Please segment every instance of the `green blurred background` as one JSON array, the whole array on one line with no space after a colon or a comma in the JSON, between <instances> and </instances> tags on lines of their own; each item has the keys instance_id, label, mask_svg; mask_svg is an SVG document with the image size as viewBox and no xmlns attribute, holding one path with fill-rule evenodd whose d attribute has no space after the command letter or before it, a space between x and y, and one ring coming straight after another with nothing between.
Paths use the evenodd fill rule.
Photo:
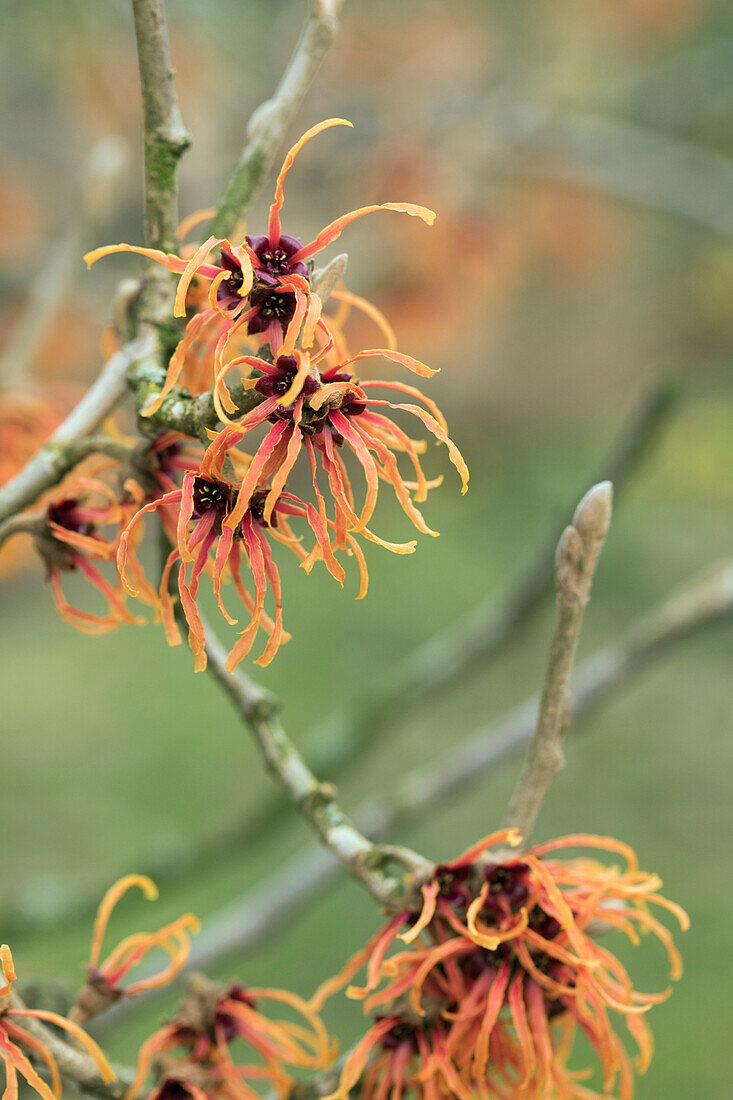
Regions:
<instances>
[{"instance_id":1,"label":"green blurred background","mask_svg":"<svg viewBox=\"0 0 733 1100\"><path fill-rule=\"evenodd\" d=\"M654 383L672 378L682 393L673 418L620 502L599 571L580 655L613 638L688 576L732 553L733 397L729 368L733 314L733 86L733 6L725 0L399 0L346 0L340 35L288 136L329 115L351 118L357 130L330 132L308 147L289 180L286 228L305 237L342 211L370 202L411 199L439 211L434 229L391 217L353 225L342 240L350 255L348 285L389 313L403 349L443 369L428 390L443 408L472 471L470 492L462 499L440 450L430 454L431 471L447 473L425 514L442 535L402 559L371 548L369 597L358 604L317 570L308 578L283 560L287 625L294 638L259 680L282 697L285 726L306 750L317 725L391 677L401 657L510 581L586 487L623 422ZM96 639L80 636L56 617L37 566L8 574L0 591L2 692L0 938L10 940L21 976L80 980L91 924L84 902L126 871L153 868L161 874L162 897L155 907L129 897L114 920L119 934L193 910L205 921L310 841L306 827L289 808L245 845L222 844L191 866L200 842L258 814L273 792L242 727L206 675L194 676L188 650L169 650L154 625ZM659 1051L637 1096L718 1100L731 1095L727 1037L733 1022L727 964L731 954L731 631L728 625L695 638L643 675L568 739L568 763L543 809L538 836L585 831L622 836L690 914L693 928L681 940L687 972L673 999L652 1013ZM141 238L139 110L131 20L124 0L2 1L3 178L0 187L0 315L9 338L30 289L44 325L44 264L59 241L78 233L79 247ZM271 92L296 39L305 5L287 0L171 0L169 15L183 114L195 141L182 166L181 214L215 202L242 143L247 114ZM438 760L471 731L535 691L541 683L552 619L549 599L502 655L429 705L412 707L337 777L346 807L390 788L404 769ZM376 927L379 914L354 886L340 880L254 952L221 960L212 975L308 992ZM86 273L79 258L33 366L39 386L64 378L83 385L94 373L115 283L140 269L127 256ZM443 859L498 825L518 766L514 760L394 838ZM92 238L83 227L82 165L91 148L112 134L120 167ZM139 1042L175 1004L176 990L104 1036L112 1055L130 1062ZM662 954L647 942L628 959L639 988L661 988L667 978ZM385 499L377 529L389 539L410 537L404 518ZM357 1035L358 1013L348 1005L329 1020L345 1042ZM247 217L254 231L263 223L270 183Z\"/></svg>"}]
</instances>

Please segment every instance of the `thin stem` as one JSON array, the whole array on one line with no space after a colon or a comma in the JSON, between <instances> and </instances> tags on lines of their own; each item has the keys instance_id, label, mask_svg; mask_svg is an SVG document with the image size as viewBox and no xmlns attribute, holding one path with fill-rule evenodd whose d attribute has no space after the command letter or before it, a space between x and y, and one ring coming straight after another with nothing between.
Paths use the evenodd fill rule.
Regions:
<instances>
[{"instance_id":1,"label":"thin stem","mask_svg":"<svg viewBox=\"0 0 733 1100\"><path fill-rule=\"evenodd\" d=\"M247 141L237 166L227 187L212 228L212 233L218 237L225 237L232 233L247 206L257 191L270 167L288 126L294 116L336 33L338 18L343 0L312 0L311 9L293 54L273 96L259 107L251 117L247 130Z\"/></svg>"},{"instance_id":2,"label":"thin stem","mask_svg":"<svg viewBox=\"0 0 733 1100\"><path fill-rule=\"evenodd\" d=\"M555 570L556 597L556 624L534 737L507 813L506 825L516 827L526 842L532 831L543 800L556 774L564 765L562 741L570 716L569 682L584 616L598 559L610 524L613 489L610 482L602 482L591 489L581 501L574 515L572 524L565 529L557 547Z\"/></svg>"},{"instance_id":3,"label":"thin stem","mask_svg":"<svg viewBox=\"0 0 733 1100\"><path fill-rule=\"evenodd\" d=\"M387 873L384 866L392 862L410 863L410 868L428 872L432 865L416 853L404 851L397 856L393 849L376 846L359 831L338 804L336 787L318 780L284 730L276 714L278 704L274 698L257 685L244 672L229 673L226 668L226 651L209 628L205 628L206 636L207 667L228 696L252 734L267 767L325 845L380 905L393 907L404 889L403 877Z\"/></svg>"},{"instance_id":4,"label":"thin stem","mask_svg":"<svg viewBox=\"0 0 733 1100\"><path fill-rule=\"evenodd\" d=\"M183 125L175 92L164 0L132 0L144 115L145 207L145 244L168 252L175 249L178 212L177 168L180 158L190 144L190 138Z\"/></svg>"},{"instance_id":5,"label":"thin stem","mask_svg":"<svg viewBox=\"0 0 733 1100\"><path fill-rule=\"evenodd\" d=\"M29 461L23 469L0 490L0 521L27 507L35 501L40 494L60 481L76 462L76 448L79 443L96 430L122 399L126 392L128 370L144 363L149 363L155 349L152 336L148 333L128 344L108 360L100 374L85 395L40 451Z\"/></svg>"}]
</instances>

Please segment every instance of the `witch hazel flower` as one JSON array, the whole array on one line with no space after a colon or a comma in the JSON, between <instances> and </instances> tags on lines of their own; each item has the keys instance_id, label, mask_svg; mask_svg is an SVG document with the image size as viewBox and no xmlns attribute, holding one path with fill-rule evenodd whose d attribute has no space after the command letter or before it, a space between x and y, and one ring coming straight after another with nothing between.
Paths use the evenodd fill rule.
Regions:
<instances>
[{"instance_id":1,"label":"witch hazel flower","mask_svg":"<svg viewBox=\"0 0 733 1100\"><path fill-rule=\"evenodd\" d=\"M5 944L0 944L0 1062L4 1064L6 1086L3 1095L6 1100L17 1100L19 1089L19 1075L44 1100L61 1100L62 1086L58 1065L50 1047L23 1025L25 1019L39 1020L53 1025L70 1035L92 1058L105 1085L115 1081L116 1077L102 1051L79 1024L52 1011L17 1007L12 1001L5 1001L17 977L10 948ZM42 1064L50 1079L50 1086L39 1074L29 1057Z\"/></svg>"},{"instance_id":2,"label":"witch hazel flower","mask_svg":"<svg viewBox=\"0 0 733 1100\"><path fill-rule=\"evenodd\" d=\"M167 985L178 975L186 964L190 953L190 934L199 931L199 920L192 914L188 913L152 933L141 932L128 935L102 960L102 949L109 921L114 910L126 893L133 888L140 889L148 900L156 900L159 893L154 882L145 875L129 874L113 884L102 899L95 920L87 969L88 977L78 996L73 1015L77 1021L84 1022L120 999L133 997L147 990ZM156 974L128 982L128 976L150 952L157 948L168 960Z\"/></svg>"},{"instance_id":3,"label":"witch hazel flower","mask_svg":"<svg viewBox=\"0 0 733 1100\"><path fill-rule=\"evenodd\" d=\"M419 458L426 448L425 440L412 440L382 409L406 412L417 418L439 443L443 443L462 480L462 493L467 489L469 473L463 457L447 433L446 422L436 405L415 388L401 382L377 380L356 381L349 369L357 361L380 356L403 365L424 376L434 372L411 357L385 348L361 351L349 361L318 370L318 357L294 349L291 354L279 355L272 364L255 356L242 357L248 368L259 372L250 383L265 399L239 422L224 428L208 447L201 470L217 477L230 448L238 446L258 426L270 424L243 477L236 503L225 525L235 527L265 478L272 479L265 506L266 519L302 451L306 452L319 511L325 517L325 500L318 481L319 466L326 479L334 510L335 543L338 548L346 547L349 530L398 553L410 553L416 545L385 542L367 527L375 509L380 481L390 483L404 512L420 532L434 535L414 502L423 503L430 489L441 482L427 480ZM365 502L357 512L349 474L342 457L344 449L351 452L362 469L366 484ZM380 388L419 400L393 403L372 393ZM407 481L398 467L398 454L407 455L414 478Z\"/></svg>"},{"instance_id":4,"label":"witch hazel flower","mask_svg":"<svg viewBox=\"0 0 733 1100\"><path fill-rule=\"evenodd\" d=\"M195 313L171 359L162 391L144 412L152 416L178 380L190 349L195 341L203 337L215 344L214 360L216 372L220 371L232 338L238 333L260 336L262 345L268 345L275 356L281 349L289 333L300 328L310 307L315 316L314 323L324 343L332 343L326 322L320 315L321 304L310 288L310 273L306 262L334 242L351 222L370 213L386 210L417 216L430 225L435 219L434 212L413 203L382 203L359 208L333 221L305 244L297 237L283 233L281 221L285 180L300 150L318 133L333 126L352 124L344 119L327 119L308 130L289 151L278 176L266 234L247 236L237 245L227 239L209 236L188 259L152 249L124 244L95 249L84 257L89 267L103 257L116 252L133 252L154 260L180 276L174 306L175 317L185 317L187 292L195 276L210 280L207 307ZM209 256L217 247L220 252L220 263L209 263Z\"/></svg>"},{"instance_id":5,"label":"witch hazel flower","mask_svg":"<svg viewBox=\"0 0 733 1100\"><path fill-rule=\"evenodd\" d=\"M424 1020L398 1009L375 1017L375 1022L346 1058L337 1089L323 1100L348 1100L357 1086L362 1100L399 1100L403 1097L428 1100L494 1100L512 1095L502 1090L502 1071L493 1071L480 1080L463 1081L459 1075L448 1047L450 1031L439 1018ZM502 1050L501 1065L506 1066L506 1054ZM440 1003L446 1003L441 989Z\"/></svg>"},{"instance_id":6,"label":"witch hazel flower","mask_svg":"<svg viewBox=\"0 0 733 1100\"><path fill-rule=\"evenodd\" d=\"M96 635L115 630L122 624L141 624L143 620L135 616L125 605L125 595L114 567L121 532L135 509L131 500L121 498L116 491L99 479L74 475L67 479L47 504L43 520L29 519L28 530L33 533L36 547L45 564L56 608L60 616L81 632ZM62 576L75 573L82 575L103 598L107 606L107 614L94 614L71 604L64 593ZM109 580L98 566L110 562L114 569L114 579ZM104 528L112 528L111 534L103 534Z\"/></svg>"},{"instance_id":7,"label":"witch hazel flower","mask_svg":"<svg viewBox=\"0 0 733 1100\"><path fill-rule=\"evenodd\" d=\"M317 1009L367 963L366 985L349 989L349 995L364 1002L365 1011L423 1021L431 1035L439 1024L441 1057L447 1057L462 1083L463 1095L607 1097L632 1098L634 1074L647 1071L654 1043L644 1015L670 994L638 992L620 961L595 938L599 932L619 930L637 945L642 931L653 934L667 951L673 981L681 976L681 959L669 931L652 912L654 906L670 912L685 929L689 923L684 910L659 894L659 877L640 871L634 851L616 839L582 834L563 837L512 855L509 850L522 842L515 830L504 830L483 839L452 862L440 865L421 888L422 908L416 915L407 910L395 916L345 968L313 997ZM594 1073L567 1067L576 1032L581 1032L596 1052L602 1084L600 1093L581 1083ZM589 848L623 857L624 869L587 858L557 858L554 853L571 848ZM620 1015L638 1049L634 1066L611 1021ZM494 1092L483 1093L476 1083L489 1080ZM500 1071L507 1093L494 1084L494 1074ZM390 954L401 940L408 949Z\"/></svg>"},{"instance_id":8,"label":"witch hazel flower","mask_svg":"<svg viewBox=\"0 0 733 1100\"><path fill-rule=\"evenodd\" d=\"M219 609L230 626L238 623L224 605L221 585L229 579L250 617L229 653L226 666L231 672L250 652L261 628L269 638L256 663L263 667L270 663L280 647L291 638L283 626L282 588L270 541L283 543L304 563L308 557L290 523L303 520L315 537L318 554L343 581L344 570L335 559L328 525L315 508L292 493L278 489L276 499L265 488L254 493L233 527L229 522L240 487L217 471L216 477L203 467L185 472L181 486L150 500L133 516L120 541L117 561L122 580L133 597L142 595L138 580L142 570L135 551L140 523L152 512L160 515L173 545L166 561L155 603L164 626L169 644L178 645L181 641L168 584L174 569L177 573L177 586L183 613L189 628L189 644L195 658L196 672L206 668L205 633L197 605L201 575L210 576ZM248 456L231 451L229 457L235 468L247 468ZM250 593L242 574L246 568L251 575L255 593ZM275 605L272 618L265 607L269 592Z\"/></svg>"},{"instance_id":9,"label":"witch hazel flower","mask_svg":"<svg viewBox=\"0 0 733 1100\"><path fill-rule=\"evenodd\" d=\"M151 1070L157 1074L158 1083L150 1095L158 1100L202 1100L202 1096L213 1098L255 1100L260 1096L257 1085L274 1088L276 1095L284 1100L290 1095L294 1081L290 1071L295 1068L322 1069L331 1064L336 1054L336 1048L319 1016L306 1001L286 989L244 987L238 983L221 987L200 975L192 975L189 981L189 992L174 1020L154 1033L141 1047L136 1074L124 1100L134 1100L140 1093ZM297 1023L273 1018L272 1006L283 1005L299 1019ZM245 1061L239 1060L238 1049L243 1050Z\"/></svg>"}]
</instances>

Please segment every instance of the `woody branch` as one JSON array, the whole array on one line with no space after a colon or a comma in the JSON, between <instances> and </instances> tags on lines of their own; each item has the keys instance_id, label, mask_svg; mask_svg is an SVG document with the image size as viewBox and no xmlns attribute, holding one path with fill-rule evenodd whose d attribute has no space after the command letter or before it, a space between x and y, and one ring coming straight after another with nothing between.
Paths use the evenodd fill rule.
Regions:
<instances>
[{"instance_id":1,"label":"woody branch","mask_svg":"<svg viewBox=\"0 0 733 1100\"><path fill-rule=\"evenodd\" d=\"M556 619L547 673L540 703L536 729L517 785L508 808L506 824L517 829L526 842L531 834L543 800L556 774L564 765L562 742L570 717L569 684L579 637L597 563L610 524L613 489L610 482L602 482L592 488L580 502L570 525L564 531L558 544L555 563Z\"/></svg>"},{"instance_id":2,"label":"woody branch","mask_svg":"<svg viewBox=\"0 0 733 1100\"><path fill-rule=\"evenodd\" d=\"M278 147L307 90L336 34L338 18L344 0L311 0L311 8L293 54L274 94L253 113L247 128L247 140L237 166L227 187L212 228L214 236L223 237L229 235L258 189L275 156Z\"/></svg>"}]
</instances>

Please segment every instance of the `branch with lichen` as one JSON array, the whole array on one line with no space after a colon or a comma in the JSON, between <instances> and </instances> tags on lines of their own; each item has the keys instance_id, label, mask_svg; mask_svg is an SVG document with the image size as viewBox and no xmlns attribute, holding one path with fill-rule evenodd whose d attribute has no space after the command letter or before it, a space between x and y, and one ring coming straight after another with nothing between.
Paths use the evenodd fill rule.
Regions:
<instances>
[{"instance_id":1,"label":"branch with lichen","mask_svg":"<svg viewBox=\"0 0 733 1100\"><path fill-rule=\"evenodd\" d=\"M610 525L613 488L610 482L602 482L591 489L578 505L571 524L565 530L558 544L555 563L556 619L547 673L540 703L536 729L526 760L507 812L506 825L517 829L526 842L531 834L543 800L556 774L564 765L562 742L570 717L570 679L584 616L599 556Z\"/></svg>"},{"instance_id":2,"label":"branch with lichen","mask_svg":"<svg viewBox=\"0 0 733 1100\"><path fill-rule=\"evenodd\" d=\"M190 144L190 138L183 124L175 91L164 0L132 0L144 119L144 239L147 246L167 251L174 247L178 222L178 193L177 172L180 159ZM139 316L143 322L159 324L170 315L173 298L172 280L161 268L146 273Z\"/></svg>"}]
</instances>

